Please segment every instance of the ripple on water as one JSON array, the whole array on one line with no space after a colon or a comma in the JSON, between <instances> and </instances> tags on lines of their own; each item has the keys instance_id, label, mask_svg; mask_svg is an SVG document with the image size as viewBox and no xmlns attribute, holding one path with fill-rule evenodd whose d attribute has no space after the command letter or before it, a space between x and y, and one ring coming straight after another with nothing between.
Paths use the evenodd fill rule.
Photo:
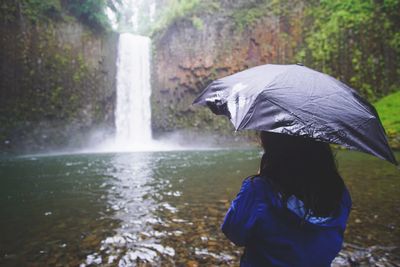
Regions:
<instances>
[{"instance_id":1,"label":"ripple on water","mask_svg":"<svg viewBox=\"0 0 400 267\"><path fill-rule=\"evenodd\" d=\"M27 165L29 159L7 163L0 188L0 203L3 213L0 221L2 234L8 246L0 245L0 251L5 251L0 257L0 264L15 262L14 266L38 265L43 266L208 266L228 266L237 265L242 251L225 238L219 228L230 202L236 194L245 175L253 173L258 167L259 151L214 152L145 153L74 157L40 158ZM358 163L357 158L352 158L341 165L343 174L352 192L354 208L346 236L346 245L334 262L333 266L348 266L356 262L364 266L392 266L399 263L393 255L398 255L398 249L391 245L400 243L397 236L399 221L393 213L400 205L398 175L390 169L384 169L379 162L365 157ZM379 180L368 176L380 174ZM373 171L366 170L364 166L371 166ZM26 221L30 222L27 228Z\"/></svg>"}]
</instances>

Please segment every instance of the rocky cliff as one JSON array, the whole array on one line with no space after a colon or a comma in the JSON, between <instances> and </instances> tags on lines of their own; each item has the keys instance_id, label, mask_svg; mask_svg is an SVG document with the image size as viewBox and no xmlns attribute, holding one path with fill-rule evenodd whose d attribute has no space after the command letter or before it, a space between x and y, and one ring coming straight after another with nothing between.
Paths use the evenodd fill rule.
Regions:
<instances>
[{"instance_id":1,"label":"rocky cliff","mask_svg":"<svg viewBox=\"0 0 400 267\"><path fill-rule=\"evenodd\" d=\"M400 40L398 32L400 1L380 2L382 1L356 2L350 0L336 1L270 0L206 0L202 1L194 0L171 1L171 8L166 11L159 21L153 37L153 127L156 132L171 131L178 129L190 129L219 133L230 133L232 129L226 118L217 118L206 109L191 106L193 99L213 80L256 65L270 63L294 63L301 62L310 67L329 74L350 85L371 102L399 90L400 56ZM397 131L392 136L399 136Z\"/></svg>"},{"instance_id":2,"label":"rocky cliff","mask_svg":"<svg viewBox=\"0 0 400 267\"><path fill-rule=\"evenodd\" d=\"M85 142L89 133L106 125L113 126L113 120L115 97L115 82L117 43L117 35L110 32L95 32L72 18L42 22L33 22L21 16L16 16L3 17L0 27L0 151L22 151L28 148L30 152L53 148L57 148L72 144L76 146Z\"/></svg>"},{"instance_id":3,"label":"rocky cliff","mask_svg":"<svg viewBox=\"0 0 400 267\"><path fill-rule=\"evenodd\" d=\"M194 129L201 132L203 131L221 133L227 133L233 131L227 118L218 118L205 108L200 108L190 105L195 97L213 80L253 66L269 63L292 63L294 52L301 41L300 29L302 21L302 6L294 6L289 17L278 13L270 3L257 5L256 1L221 1L215 10L209 10L176 19L162 31L156 32L153 38L153 64L152 105L153 127L156 133L181 129Z\"/></svg>"},{"instance_id":4,"label":"rocky cliff","mask_svg":"<svg viewBox=\"0 0 400 267\"><path fill-rule=\"evenodd\" d=\"M373 101L382 96L398 89L400 40L397 33L399 17L395 11L400 4L398 0L387 3L369 2L368 6L342 1L336 3L325 1L318 3L301 0L179 0L152 0L147 4L163 7L153 15L162 18L151 25L149 17L142 22L140 34L145 34L152 27L153 52L152 65L152 124L154 135L180 130L214 133L221 135L231 136L232 127L226 117L216 117L207 109L190 105L195 97L213 80L256 65L271 63L296 63L298 58L309 66L328 73L343 80ZM93 30L103 23L93 23L93 10L104 11L103 6L81 10L75 7L89 3L96 6L102 1L58 1L4 0L0 6L0 109L0 151L29 149L34 151L60 147L70 144L76 146L86 143L89 135L99 129L112 132L114 128L115 84L117 49L117 34L110 32ZM152 8L147 6L145 16L150 16Z\"/></svg>"}]
</instances>

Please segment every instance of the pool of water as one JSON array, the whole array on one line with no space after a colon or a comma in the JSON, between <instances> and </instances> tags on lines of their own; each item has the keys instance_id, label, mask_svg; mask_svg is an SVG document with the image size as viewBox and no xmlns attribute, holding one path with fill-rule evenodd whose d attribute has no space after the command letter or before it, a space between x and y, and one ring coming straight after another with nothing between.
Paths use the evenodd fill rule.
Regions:
<instances>
[{"instance_id":1,"label":"pool of water","mask_svg":"<svg viewBox=\"0 0 400 267\"><path fill-rule=\"evenodd\" d=\"M219 229L225 213L240 187L242 179L257 172L260 153L256 150L222 150L218 151L193 151L68 155L0 159L0 266L184 266L237 265L241 251L226 239ZM357 152L339 151L337 155L340 171L351 193L353 200L353 209L345 235L346 242L350 248L382 248L382 256L396 262L400 253L400 171L388 163Z\"/></svg>"}]
</instances>

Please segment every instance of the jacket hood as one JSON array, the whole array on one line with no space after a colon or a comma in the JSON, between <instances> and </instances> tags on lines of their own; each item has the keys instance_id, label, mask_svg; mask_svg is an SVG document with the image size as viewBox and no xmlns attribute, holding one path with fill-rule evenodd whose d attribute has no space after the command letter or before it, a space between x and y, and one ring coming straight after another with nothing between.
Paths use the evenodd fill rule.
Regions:
<instances>
[{"instance_id":1,"label":"jacket hood","mask_svg":"<svg viewBox=\"0 0 400 267\"><path fill-rule=\"evenodd\" d=\"M319 217L311 215L306 215L306 210L302 201L294 196L289 197L287 204L287 210L291 213L297 217L297 219L306 221L308 224L319 227L335 227L340 226L343 228L345 228L348 216L350 212L351 206L351 200L350 195L347 189L344 189L343 195L339 211L336 216L328 217Z\"/></svg>"}]
</instances>

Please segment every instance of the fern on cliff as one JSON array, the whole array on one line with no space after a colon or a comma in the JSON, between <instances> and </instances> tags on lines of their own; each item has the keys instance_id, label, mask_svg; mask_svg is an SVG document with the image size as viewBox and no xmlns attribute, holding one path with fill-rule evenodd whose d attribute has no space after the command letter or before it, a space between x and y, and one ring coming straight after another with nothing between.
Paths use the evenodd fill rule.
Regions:
<instances>
[{"instance_id":1,"label":"fern on cliff","mask_svg":"<svg viewBox=\"0 0 400 267\"><path fill-rule=\"evenodd\" d=\"M67 19L71 16L74 17L94 30L99 31L110 29L110 23L105 12L106 8L109 7L115 11L115 3L117 3L121 0L45 0L2 0L0 7L0 13L3 23L14 23L18 20L22 23L33 23L31 24L45 23L53 21L61 21Z\"/></svg>"},{"instance_id":2,"label":"fern on cliff","mask_svg":"<svg viewBox=\"0 0 400 267\"><path fill-rule=\"evenodd\" d=\"M106 14L105 15L105 10L107 6L107 0L87 0L83 1L79 0L64 0L63 4L69 13L71 14L79 20L93 28L97 30L101 30L108 29L110 26L108 18Z\"/></svg>"}]
</instances>

